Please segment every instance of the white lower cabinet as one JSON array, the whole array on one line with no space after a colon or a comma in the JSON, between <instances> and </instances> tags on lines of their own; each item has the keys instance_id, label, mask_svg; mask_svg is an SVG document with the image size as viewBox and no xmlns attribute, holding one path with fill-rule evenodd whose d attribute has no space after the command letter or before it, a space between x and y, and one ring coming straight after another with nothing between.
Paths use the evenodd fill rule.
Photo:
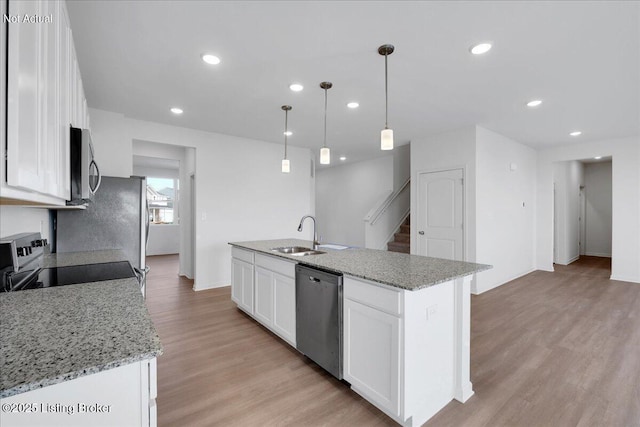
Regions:
<instances>
[{"instance_id":1,"label":"white lower cabinet","mask_svg":"<svg viewBox=\"0 0 640 427\"><path fill-rule=\"evenodd\" d=\"M296 341L295 262L290 261L233 247L232 252L232 299L238 306L291 345L295 347Z\"/></svg>"},{"instance_id":2,"label":"white lower cabinet","mask_svg":"<svg viewBox=\"0 0 640 427\"><path fill-rule=\"evenodd\" d=\"M402 318L350 299L345 296L343 304L344 314L343 318L344 360L344 379L350 383L353 389L390 415L400 416L401 336Z\"/></svg>"},{"instance_id":3,"label":"white lower cabinet","mask_svg":"<svg viewBox=\"0 0 640 427\"><path fill-rule=\"evenodd\" d=\"M156 358L126 365L23 393L0 400L3 409L0 415L0 424L8 426L63 426L67 427L82 426L148 426L153 427L157 426L156 401L157 394L156 379Z\"/></svg>"},{"instance_id":4,"label":"white lower cabinet","mask_svg":"<svg viewBox=\"0 0 640 427\"><path fill-rule=\"evenodd\" d=\"M232 260L232 299L242 309L249 314L254 314L254 277L253 254L252 252L242 250L234 248Z\"/></svg>"},{"instance_id":5,"label":"white lower cabinet","mask_svg":"<svg viewBox=\"0 0 640 427\"><path fill-rule=\"evenodd\" d=\"M296 320L295 271L293 276L287 276L277 273L273 273L273 294L274 313L272 326L274 331L294 346L296 345Z\"/></svg>"},{"instance_id":6,"label":"white lower cabinet","mask_svg":"<svg viewBox=\"0 0 640 427\"><path fill-rule=\"evenodd\" d=\"M273 322L273 290L274 286L273 281L273 273L270 271L258 266L255 266L255 308L254 315L259 321L267 326L271 326Z\"/></svg>"},{"instance_id":7,"label":"white lower cabinet","mask_svg":"<svg viewBox=\"0 0 640 427\"><path fill-rule=\"evenodd\" d=\"M259 254L255 254L255 318L268 328L295 347L296 324L295 319L296 315L295 296L295 263L270 256Z\"/></svg>"}]
</instances>

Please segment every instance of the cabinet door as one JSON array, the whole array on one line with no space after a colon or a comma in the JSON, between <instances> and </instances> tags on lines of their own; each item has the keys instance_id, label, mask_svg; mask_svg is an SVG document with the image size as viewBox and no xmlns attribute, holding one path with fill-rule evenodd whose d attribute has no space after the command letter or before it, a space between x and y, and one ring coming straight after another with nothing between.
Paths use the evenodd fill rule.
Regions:
<instances>
[{"instance_id":1,"label":"cabinet door","mask_svg":"<svg viewBox=\"0 0 640 427\"><path fill-rule=\"evenodd\" d=\"M400 415L399 395L400 381L400 337L401 319L346 298L344 298L344 377L356 391L380 408L396 416Z\"/></svg>"},{"instance_id":2,"label":"cabinet door","mask_svg":"<svg viewBox=\"0 0 640 427\"><path fill-rule=\"evenodd\" d=\"M253 315L253 265L235 258L232 258L232 299L242 308L249 313Z\"/></svg>"},{"instance_id":3,"label":"cabinet door","mask_svg":"<svg viewBox=\"0 0 640 427\"><path fill-rule=\"evenodd\" d=\"M261 321L265 326L272 327L273 321L273 273L270 271L256 265L255 270L255 309L254 314L257 320Z\"/></svg>"},{"instance_id":4,"label":"cabinet door","mask_svg":"<svg viewBox=\"0 0 640 427\"><path fill-rule=\"evenodd\" d=\"M46 89L44 82L46 62L46 36L47 24L10 23L8 42L7 131L7 183L12 186L40 192L44 192L45 183L44 168L45 154L43 150L45 143L42 139L46 121L44 114ZM16 16L33 15L42 16L47 13L46 1L10 1L9 6L9 15Z\"/></svg>"},{"instance_id":5,"label":"cabinet door","mask_svg":"<svg viewBox=\"0 0 640 427\"><path fill-rule=\"evenodd\" d=\"M60 3L58 37L59 62L58 67L59 72L58 81L58 127L57 129L59 141L57 168L57 173L56 178L58 183L56 195L66 200L70 199L70 125L71 119L70 115L71 95L70 87L71 79L71 50L72 42L70 24L64 1Z\"/></svg>"},{"instance_id":6,"label":"cabinet door","mask_svg":"<svg viewBox=\"0 0 640 427\"><path fill-rule=\"evenodd\" d=\"M295 346L296 344L296 308L295 285L295 279L291 277L285 276L277 273L273 273L273 289L274 295L273 302L274 306L273 327L274 331Z\"/></svg>"}]
</instances>

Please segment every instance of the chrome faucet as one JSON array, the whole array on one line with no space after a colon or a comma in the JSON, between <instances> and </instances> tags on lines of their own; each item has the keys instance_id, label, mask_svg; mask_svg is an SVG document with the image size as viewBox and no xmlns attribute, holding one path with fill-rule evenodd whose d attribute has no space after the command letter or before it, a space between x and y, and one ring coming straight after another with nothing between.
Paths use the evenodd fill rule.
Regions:
<instances>
[{"instance_id":1,"label":"chrome faucet","mask_svg":"<svg viewBox=\"0 0 640 427\"><path fill-rule=\"evenodd\" d=\"M314 216L308 215L306 215L302 217L298 228L298 232L301 232L303 229L303 223L306 218L309 218L313 220L313 249L317 251L319 244L318 237L316 227L316 220Z\"/></svg>"}]
</instances>

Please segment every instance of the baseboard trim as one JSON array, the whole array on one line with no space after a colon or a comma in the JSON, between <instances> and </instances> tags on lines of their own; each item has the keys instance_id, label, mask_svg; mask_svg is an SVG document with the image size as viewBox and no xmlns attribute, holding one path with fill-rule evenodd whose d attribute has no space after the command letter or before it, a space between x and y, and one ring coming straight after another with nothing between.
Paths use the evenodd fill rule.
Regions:
<instances>
[{"instance_id":1,"label":"baseboard trim","mask_svg":"<svg viewBox=\"0 0 640 427\"><path fill-rule=\"evenodd\" d=\"M225 282L226 283L221 283L209 285L203 285L195 283L193 287L194 292L195 291L199 291L224 287L226 287L230 286L230 284Z\"/></svg>"},{"instance_id":2,"label":"baseboard trim","mask_svg":"<svg viewBox=\"0 0 640 427\"><path fill-rule=\"evenodd\" d=\"M531 268L524 272L516 275L511 278L500 283L490 288L479 291L476 288L475 291L471 293L474 295L479 295L486 292L504 285L512 281L531 273L537 270L536 268Z\"/></svg>"},{"instance_id":3,"label":"baseboard trim","mask_svg":"<svg viewBox=\"0 0 640 427\"><path fill-rule=\"evenodd\" d=\"M640 283L640 278L637 277L635 278L625 276L611 275L610 278L610 280L621 281L635 283Z\"/></svg>"},{"instance_id":4,"label":"baseboard trim","mask_svg":"<svg viewBox=\"0 0 640 427\"><path fill-rule=\"evenodd\" d=\"M592 252L588 252L583 255L587 256L602 257L611 258L613 254L609 253L600 253Z\"/></svg>"}]
</instances>

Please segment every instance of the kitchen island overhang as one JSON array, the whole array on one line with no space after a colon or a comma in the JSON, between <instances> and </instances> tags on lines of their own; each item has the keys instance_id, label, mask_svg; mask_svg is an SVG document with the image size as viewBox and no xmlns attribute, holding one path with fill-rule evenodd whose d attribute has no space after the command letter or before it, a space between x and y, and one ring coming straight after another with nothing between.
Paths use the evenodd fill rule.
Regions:
<instances>
[{"instance_id":1,"label":"kitchen island overhang","mask_svg":"<svg viewBox=\"0 0 640 427\"><path fill-rule=\"evenodd\" d=\"M322 249L325 254L302 256L289 255L272 251L272 248L292 246L313 247L313 242L296 239L232 242L232 297L241 309L268 327L263 316L253 309L260 303L252 294L247 297L249 291L264 295L264 289L255 289L258 283L253 283L254 269L261 269L260 260L270 259L282 265L281 274L297 263L344 274L343 304L344 366L345 380L351 384L351 388L400 424L410 426L421 425L453 399L464 402L474 395L470 378L470 287L473 274L489 269L489 265L455 261L367 249L351 248L343 250ZM272 321L272 330L294 346L296 337L281 332ZM238 275L242 275L242 283L238 284ZM242 287L239 293L235 292L238 286Z\"/></svg>"}]
</instances>

